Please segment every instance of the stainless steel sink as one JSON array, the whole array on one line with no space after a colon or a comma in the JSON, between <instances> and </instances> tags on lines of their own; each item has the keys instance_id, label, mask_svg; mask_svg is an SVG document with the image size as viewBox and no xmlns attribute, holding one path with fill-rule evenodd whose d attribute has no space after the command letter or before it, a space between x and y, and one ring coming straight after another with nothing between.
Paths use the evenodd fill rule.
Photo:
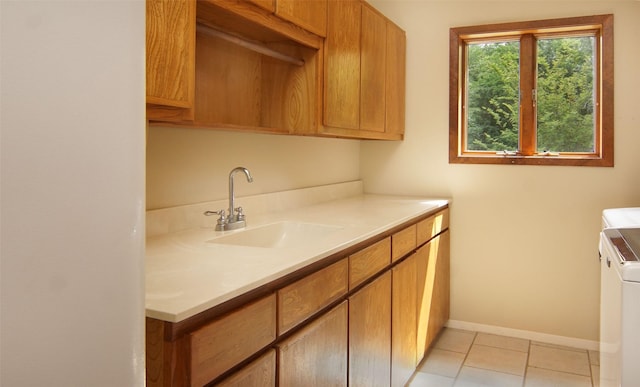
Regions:
<instances>
[{"instance_id":1,"label":"stainless steel sink","mask_svg":"<svg viewBox=\"0 0 640 387\"><path fill-rule=\"evenodd\" d=\"M284 221L235 232L212 239L207 242L211 243L251 247L274 248L287 248L304 246L343 228L342 226L299 222L291 221Z\"/></svg>"}]
</instances>

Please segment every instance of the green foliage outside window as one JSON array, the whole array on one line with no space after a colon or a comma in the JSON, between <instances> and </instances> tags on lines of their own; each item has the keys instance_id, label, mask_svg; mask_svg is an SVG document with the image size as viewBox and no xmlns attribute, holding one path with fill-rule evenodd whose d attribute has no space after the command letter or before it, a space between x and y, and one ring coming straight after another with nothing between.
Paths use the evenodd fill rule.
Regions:
<instances>
[{"instance_id":1,"label":"green foliage outside window","mask_svg":"<svg viewBox=\"0 0 640 387\"><path fill-rule=\"evenodd\" d=\"M574 152L594 152L594 129L594 37L564 37L539 39L537 46L537 151ZM468 44L467 80L467 151L518 151L519 131L519 41L488 42Z\"/></svg>"},{"instance_id":2,"label":"green foliage outside window","mask_svg":"<svg viewBox=\"0 0 640 387\"><path fill-rule=\"evenodd\" d=\"M517 41L509 42L469 44L468 49L468 90L467 117L468 122L467 141L467 150L484 151L500 151L505 150L514 151L518 149L519 97L519 45Z\"/></svg>"}]
</instances>

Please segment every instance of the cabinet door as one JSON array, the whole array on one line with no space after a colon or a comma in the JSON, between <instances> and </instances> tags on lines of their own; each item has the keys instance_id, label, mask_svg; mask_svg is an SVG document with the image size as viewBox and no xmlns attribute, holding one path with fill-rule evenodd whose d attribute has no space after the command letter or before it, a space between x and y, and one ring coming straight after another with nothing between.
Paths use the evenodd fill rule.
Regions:
<instances>
[{"instance_id":1,"label":"cabinet door","mask_svg":"<svg viewBox=\"0 0 640 387\"><path fill-rule=\"evenodd\" d=\"M155 105L159 109L163 107L191 109L194 101L195 77L195 12L196 4L194 0L146 0L146 70L147 104ZM177 114L184 114L180 109L174 109Z\"/></svg>"},{"instance_id":2,"label":"cabinet door","mask_svg":"<svg viewBox=\"0 0 640 387\"><path fill-rule=\"evenodd\" d=\"M367 4L362 3L361 52L360 105L360 129L383 132L385 131L385 93L387 54L386 33L387 23L385 18Z\"/></svg>"},{"instance_id":3,"label":"cabinet door","mask_svg":"<svg viewBox=\"0 0 640 387\"><path fill-rule=\"evenodd\" d=\"M450 232L447 230L439 236L434 247L436 251L436 257L434 287L432 299L431 316L429 320L428 339L429 345L442 329L449 318L450 312Z\"/></svg>"},{"instance_id":4,"label":"cabinet door","mask_svg":"<svg viewBox=\"0 0 640 387\"><path fill-rule=\"evenodd\" d=\"M390 135L396 135L400 136L404 133L405 123L405 105L406 61L406 35L404 31L391 22L387 22L386 37L386 81L385 85L386 105L385 132Z\"/></svg>"},{"instance_id":5,"label":"cabinet door","mask_svg":"<svg viewBox=\"0 0 640 387\"><path fill-rule=\"evenodd\" d=\"M413 373L417 365L416 350L416 328L417 294L416 290L417 278L417 262L416 255L415 253L392 269L392 357L391 386L404 386Z\"/></svg>"},{"instance_id":6,"label":"cabinet door","mask_svg":"<svg viewBox=\"0 0 640 387\"><path fill-rule=\"evenodd\" d=\"M269 350L267 353L227 378L214 385L220 387L245 387L250 386L271 387L275 387L276 383L275 366L276 368L276 359L275 350Z\"/></svg>"},{"instance_id":7,"label":"cabinet door","mask_svg":"<svg viewBox=\"0 0 640 387\"><path fill-rule=\"evenodd\" d=\"M327 24L327 0L307 0L303 1L297 0L276 0L276 14L282 18L291 22L309 31L321 36L326 36Z\"/></svg>"},{"instance_id":8,"label":"cabinet door","mask_svg":"<svg viewBox=\"0 0 640 387\"><path fill-rule=\"evenodd\" d=\"M387 272L350 297L349 302L349 386L360 386L365 387L390 386L391 361L391 271Z\"/></svg>"},{"instance_id":9,"label":"cabinet door","mask_svg":"<svg viewBox=\"0 0 640 387\"><path fill-rule=\"evenodd\" d=\"M361 18L361 3L357 0L333 0L328 2L327 36L325 42L325 63L324 122L326 126L349 129L360 129L360 42Z\"/></svg>"},{"instance_id":10,"label":"cabinet door","mask_svg":"<svg viewBox=\"0 0 640 387\"><path fill-rule=\"evenodd\" d=\"M449 232L447 229L444 233L434 238L417 251L418 267L418 362L422 359L432 343L444 326L449 317L449 306L450 302L449 289L450 285L449 252Z\"/></svg>"},{"instance_id":11,"label":"cabinet door","mask_svg":"<svg viewBox=\"0 0 640 387\"><path fill-rule=\"evenodd\" d=\"M348 327L347 301L345 301L321 317L311 323L278 345L278 352L279 361L278 366L279 386L284 387L290 386L294 387L305 386L347 386L347 355Z\"/></svg>"}]
</instances>

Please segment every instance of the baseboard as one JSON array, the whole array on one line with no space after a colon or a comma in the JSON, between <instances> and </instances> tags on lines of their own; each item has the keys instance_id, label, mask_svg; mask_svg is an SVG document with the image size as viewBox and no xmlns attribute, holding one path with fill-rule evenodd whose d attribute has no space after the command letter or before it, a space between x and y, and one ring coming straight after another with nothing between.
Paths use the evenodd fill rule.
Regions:
<instances>
[{"instance_id":1,"label":"baseboard","mask_svg":"<svg viewBox=\"0 0 640 387\"><path fill-rule=\"evenodd\" d=\"M557 345L596 351L599 350L599 342L595 341L575 338L555 335L523 330L507 328L496 326L475 323L456 320L449 320L446 324L447 327L457 329L473 331L491 334L500 335L519 338Z\"/></svg>"}]
</instances>

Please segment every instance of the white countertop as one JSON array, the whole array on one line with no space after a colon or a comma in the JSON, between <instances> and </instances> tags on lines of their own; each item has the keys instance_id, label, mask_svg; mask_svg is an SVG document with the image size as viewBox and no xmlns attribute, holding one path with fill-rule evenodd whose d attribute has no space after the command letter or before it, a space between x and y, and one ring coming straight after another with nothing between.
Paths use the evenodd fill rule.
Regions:
<instances>
[{"instance_id":1,"label":"white countertop","mask_svg":"<svg viewBox=\"0 0 640 387\"><path fill-rule=\"evenodd\" d=\"M254 216L247 212L248 230L279 221L289 221L340 226L340 228L305 245L287 248L262 248L217 244L210 241L218 236L234 233L238 231L217 232L211 227L198 228L147 238L145 267L146 271L146 316L172 322L178 322L213 307L319 260L356 244L419 216L445 207L449 200L375 195L361 195L307 206L280 212Z\"/></svg>"}]
</instances>

